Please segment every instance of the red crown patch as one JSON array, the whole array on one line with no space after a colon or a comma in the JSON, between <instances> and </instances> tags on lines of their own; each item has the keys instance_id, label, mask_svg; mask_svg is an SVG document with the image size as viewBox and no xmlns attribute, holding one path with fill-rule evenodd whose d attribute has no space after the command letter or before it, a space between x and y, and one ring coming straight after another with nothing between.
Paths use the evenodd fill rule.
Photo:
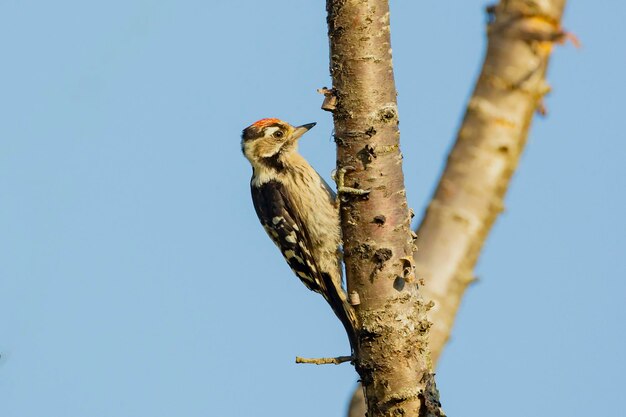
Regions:
<instances>
[{"instance_id":1,"label":"red crown patch","mask_svg":"<svg viewBox=\"0 0 626 417\"><path fill-rule=\"evenodd\" d=\"M259 120L252 124L252 126L253 126L260 129L269 126L269 125L281 122L280 119L274 118L264 118Z\"/></svg>"}]
</instances>

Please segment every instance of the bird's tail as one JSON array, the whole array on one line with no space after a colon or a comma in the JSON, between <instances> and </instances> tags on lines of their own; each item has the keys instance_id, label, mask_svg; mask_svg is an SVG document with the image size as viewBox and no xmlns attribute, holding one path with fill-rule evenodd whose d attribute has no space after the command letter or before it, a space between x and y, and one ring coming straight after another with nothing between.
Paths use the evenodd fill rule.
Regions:
<instances>
[{"instance_id":1,"label":"bird's tail","mask_svg":"<svg viewBox=\"0 0 626 417\"><path fill-rule=\"evenodd\" d=\"M348 336L352 351L353 353L356 347L357 338L358 320L354 309L348 301L347 296L343 288L327 273L321 273L326 289L322 294L337 316L342 323Z\"/></svg>"}]
</instances>

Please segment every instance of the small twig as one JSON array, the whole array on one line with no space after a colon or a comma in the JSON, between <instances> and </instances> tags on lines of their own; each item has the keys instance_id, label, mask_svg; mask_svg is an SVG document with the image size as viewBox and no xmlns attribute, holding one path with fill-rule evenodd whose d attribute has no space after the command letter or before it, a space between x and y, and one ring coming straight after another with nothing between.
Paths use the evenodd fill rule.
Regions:
<instances>
[{"instance_id":1,"label":"small twig","mask_svg":"<svg viewBox=\"0 0 626 417\"><path fill-rule=\"evenodd\" d=\"M345 362L349 362L353 360L353 356L338 356L340 357L328 358L308 358L296 357L296 363L309 364L321 365L326 364L333 364L337 365Z\"/></svg>"},{"instance_id":2,"label":"small twig","mask_svg":"<svg viewBox=\"0 0 626 417\"><path fill-rule=\"evenodd\" d=\"M346 166L333 171L331 175L337 186L337 195L343 194L360 195L358 196L368 195L372 190L366 190L349 187L345 186L344 183L345 173L348 171L353 171L356 169L350 166Z\"/></svg>"}]
</instances>

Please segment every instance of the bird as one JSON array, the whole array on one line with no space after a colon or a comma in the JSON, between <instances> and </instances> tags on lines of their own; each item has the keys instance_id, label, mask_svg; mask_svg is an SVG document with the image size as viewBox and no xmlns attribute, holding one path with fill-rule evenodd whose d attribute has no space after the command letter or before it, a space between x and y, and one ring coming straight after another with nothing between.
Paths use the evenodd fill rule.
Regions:
<instances>
[{"instance_id":1,"label":"bird","mask_svg":"<svg viewBox=\"0 0 626 417\"><path fill-rule=\"evenodd\" d=\"M317 123L311 123L295 126L276 118L263 118L245 128L242 133L241 144L242 152L252 166L252 177L250 182L252 199L257 216L268 235L278 248L294 273L308 289L322 295L346 329L350 345L354 349L356 341L357 318L353 307L349 303L342 285L342 255L340 249L342 242L337 195L318 173L298 151L298 140Z\"/></svg>"}]
</instances>

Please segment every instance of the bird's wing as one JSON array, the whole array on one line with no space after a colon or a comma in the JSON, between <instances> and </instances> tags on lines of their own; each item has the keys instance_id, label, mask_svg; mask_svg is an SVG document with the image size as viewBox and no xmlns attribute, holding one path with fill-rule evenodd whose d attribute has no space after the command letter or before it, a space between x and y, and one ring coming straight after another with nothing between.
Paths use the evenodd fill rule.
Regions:
<instances>
[{"instance_id":1,"label":"bird's wing","mask_svg":"<svg viewBox=\"0 0 626 417\"><path fill-rule=\"evenodd\" d=\"M331 307L346 329L352 348L354 348L356 341L357 317L347 300L345 293L340 283L336 283L328 272L320 270L312 254L312 244L303 221L290 203L288 192L282 184L276 181L270 181L258 187L252 187L252 196L256 212L263 226L270 237L279 248L290 267L308 289L321 294Z\"/></svg>"},{"instance_id":2,"label":"bird's wing","mask_svg":"<svg viewBox=\"0 0 626 417\"><path fill-rule=\"evenodd\" d=\"M259 219L269 236L281 251L285 259L293 271L310 290L321 293L325 295L325 284L317 264L312 254L311 240L304 225L303 221L290 203L288 192L282 184L276 181L270 181L257 187L252 187L252 197L255 209Z\"/></svg>"}]
</instances>

